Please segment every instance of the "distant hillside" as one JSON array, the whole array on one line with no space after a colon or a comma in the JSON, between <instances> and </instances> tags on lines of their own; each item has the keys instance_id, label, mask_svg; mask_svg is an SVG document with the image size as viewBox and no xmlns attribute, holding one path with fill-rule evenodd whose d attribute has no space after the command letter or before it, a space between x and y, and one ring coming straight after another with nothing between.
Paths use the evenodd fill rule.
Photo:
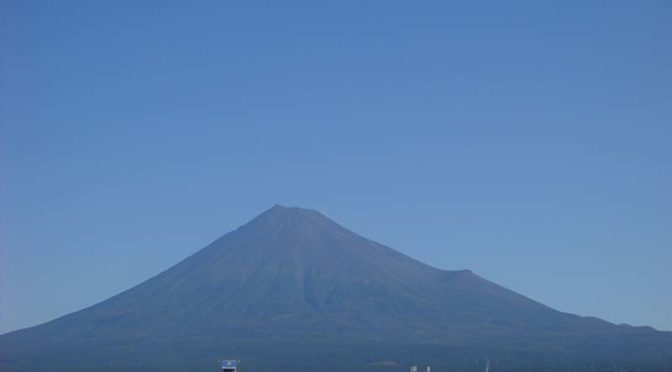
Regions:
<instances>
[{"instance_id":1,"label":"distant hillside","mask_svg":"<svg viewBox=\"0 0 672 372\"><path fill-rule=\"evenodd\" d=\"M218 358L238 357L247 371L406 371L410 364L432 365L434 371L483 371L488 360L492 371L617 370L672 371L672 333L645 328L617 326L605 321L559 312L489 281L468 270L447 271L434 268L356 234L312 210L276 206L169 269L131 289L98 304L44 324L0 336L0 371L216 371Z\"/></svg>"}]
</instances>

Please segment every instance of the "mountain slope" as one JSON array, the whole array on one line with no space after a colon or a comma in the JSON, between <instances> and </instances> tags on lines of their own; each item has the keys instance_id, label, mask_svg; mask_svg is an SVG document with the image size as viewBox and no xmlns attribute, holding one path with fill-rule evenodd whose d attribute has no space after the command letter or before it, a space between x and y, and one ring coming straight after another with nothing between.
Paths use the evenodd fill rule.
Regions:
<instances>
[{"instance_id":1,"label":"mountain slope","mask_svg":"<svg viewBox=\"0 0 672 372\"><path fill-rule=\"evenodd\" d=\"M672 341L670 334L642 328L619 327L600 320L561 313L486 280L467 270L449 271L436 269L349 231L315 211L275 206L240 228L224 236L173 267L131 289L91 307L40 326L0 336L0 365L8 370L41 370L43 358L50 358L50 370L122 369L127 370L190 370L228 352L247 356L251 366L262 368L271 360L285 365L286 370L311 370L311 363L336 360L351 369L392 368L408 350L418 347L414 357L422 355L436 364L456 365L457 359L473 353L478 369L485 353L496 357L502 368L524 361L535 361L529 368L553 367L553 354L578 363L614 363L614 358L643 367L667 362ZM634 344L641 349L621 358ZM396 362L377 364L373 357ZM462 351L452 358L444 350Z\"/></svg>"}]
</instances>

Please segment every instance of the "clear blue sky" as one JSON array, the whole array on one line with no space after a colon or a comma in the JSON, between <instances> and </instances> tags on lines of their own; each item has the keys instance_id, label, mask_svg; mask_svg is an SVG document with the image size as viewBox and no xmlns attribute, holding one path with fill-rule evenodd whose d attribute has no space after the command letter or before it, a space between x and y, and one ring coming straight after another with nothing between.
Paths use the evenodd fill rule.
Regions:
<instances>
[{"instance_id":1,"label":"clear blue sky","mask_svg":"<svg viewBox=\"0 0 672 372\"><path fill-rule=\"evenodd\" d=\"M232 0L202 1L4 1L0 4L1 173L0 226L0 333L37 324L105 299L152 276L277 203L318 209L349 228L442 269L471 269L485 277L563 311L672 330L672 1L666 1L276 1Z\"/></svg>"}]
</instances>

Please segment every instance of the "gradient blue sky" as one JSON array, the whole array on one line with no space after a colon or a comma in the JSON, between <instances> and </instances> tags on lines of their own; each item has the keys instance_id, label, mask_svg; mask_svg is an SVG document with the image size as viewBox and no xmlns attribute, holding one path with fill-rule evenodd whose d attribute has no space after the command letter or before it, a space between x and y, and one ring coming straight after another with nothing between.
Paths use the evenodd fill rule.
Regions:
<instances>
[{"instance_id":1,"label":"gradient blue sky","mask_svg":"<svg viewBox=\"0 0 672 372\"><path fill-rule=\"evenodd\" d=\"M471 269L489 279L563 311L672 331L672 1L276 1L232 0L202 1L40 1L4 0L0 6L1 161L0 240L0 333L37 324L96 303L165 269L276 203L317 209L349 228L442 269Z\"/></svg>"}]
</instances>

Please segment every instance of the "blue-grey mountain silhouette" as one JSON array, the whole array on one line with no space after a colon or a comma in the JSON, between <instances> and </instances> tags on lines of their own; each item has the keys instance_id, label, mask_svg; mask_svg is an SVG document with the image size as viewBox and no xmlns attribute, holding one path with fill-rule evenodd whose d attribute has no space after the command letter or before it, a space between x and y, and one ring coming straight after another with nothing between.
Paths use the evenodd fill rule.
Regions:
<instances>
[{"instance_id":1,"label":"blue-grey mountain silhouette","mask_svg":"<svg viewBox=\"0 0 672 372\"><path fill-rule=\"evenodd\" d=\"M275 206L241 227L156 276L101 303L38 326L0 335L0 371L205 371L218 369L217 359L240 358L242 367L251 372L263 371L376 370L405 371L410 364L431 365L433 371L482 371L488 363L491 371L594 370L629 369L647 371L672 370L672 334L647 327L618 326L602 320L560 312L489 281L468 270L449 271L437 269L356 234L312 210Z\"/></svg>"}]
</instances>

